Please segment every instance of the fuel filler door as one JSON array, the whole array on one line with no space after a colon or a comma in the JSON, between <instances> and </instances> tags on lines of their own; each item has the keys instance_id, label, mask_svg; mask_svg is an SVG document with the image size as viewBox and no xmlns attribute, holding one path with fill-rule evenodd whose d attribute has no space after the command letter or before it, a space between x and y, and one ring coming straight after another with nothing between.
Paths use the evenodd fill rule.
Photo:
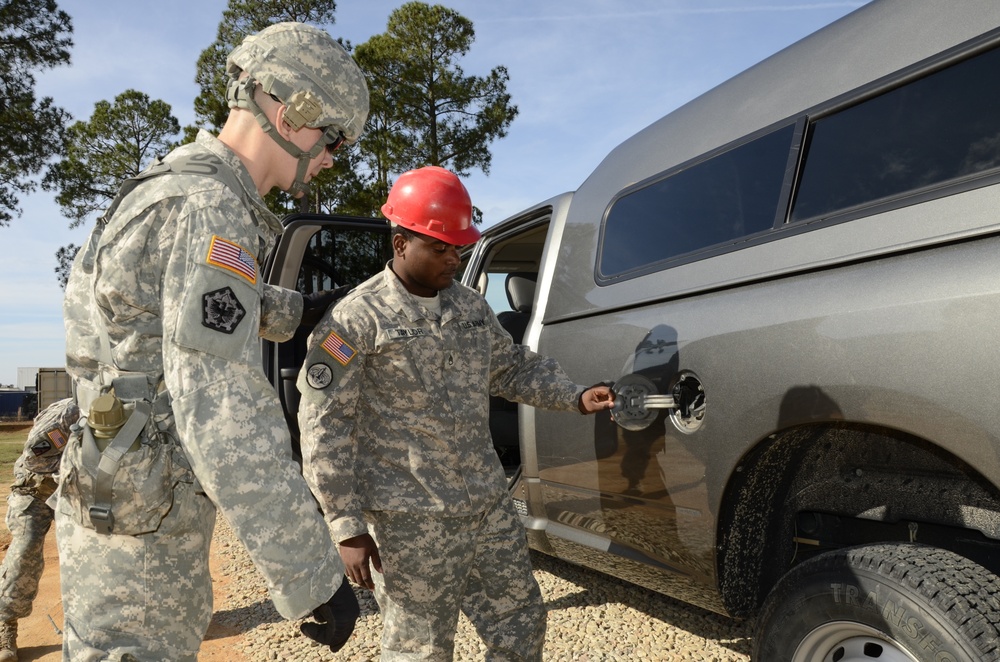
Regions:
<instances>
[{"instance_id":1,"label":"fuel filler door","mask_svg":"<svg viewBox=\"0 0 1000 662\"><path fill-rule=\"evenodd\" d=\"M615 397L615 403L611 413L612 418L621 428L634 431L648 428L657 417L659 410L668 409L668 417L676 428L683 433L692 433L699 429L703 423L706 409L706 397L702 383L694 373L685 371L678 374L667 394L660 394L652 381L637 373L627 375L618 380L612 387Z\"/></svg>"}]
</instances>

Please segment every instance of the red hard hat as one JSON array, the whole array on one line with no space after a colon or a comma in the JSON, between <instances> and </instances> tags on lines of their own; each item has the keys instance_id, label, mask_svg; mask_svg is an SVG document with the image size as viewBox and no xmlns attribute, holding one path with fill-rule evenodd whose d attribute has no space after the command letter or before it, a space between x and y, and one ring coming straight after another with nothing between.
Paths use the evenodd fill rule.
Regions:
<instances>
[{"instance_id":1,"label":"red hard hat","mask_svg":"<svg viewBox=\"0 0 1000 662\"><path fill-rule=\"evenodd\" d=\"M472 224L472 204L467 190L455 174L439 166L427 166L401 174L390 191L386 202L381 208L382 213L392 222L420 234L427 235L453 245L461 246L476 242L480 237L480 232Z\"/></svg>"}]
</instances>

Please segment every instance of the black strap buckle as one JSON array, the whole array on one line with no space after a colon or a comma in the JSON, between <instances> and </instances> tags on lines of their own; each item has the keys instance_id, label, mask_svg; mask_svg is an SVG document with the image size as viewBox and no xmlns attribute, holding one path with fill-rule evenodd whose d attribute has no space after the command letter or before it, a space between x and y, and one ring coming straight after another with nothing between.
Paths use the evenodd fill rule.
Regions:
<instances>
[{"instance_id":1,"label":"black strap buckle","mask_svg":"<svg viewBox=\"0 0 1000 662\"><path fill-rule=\"evenodd\" d=\"M98 533L109 534L112 532L114 524L114 516L109 506L95 506L89 507L89 515L91 522Z\"/></svg>"}]
</instances>

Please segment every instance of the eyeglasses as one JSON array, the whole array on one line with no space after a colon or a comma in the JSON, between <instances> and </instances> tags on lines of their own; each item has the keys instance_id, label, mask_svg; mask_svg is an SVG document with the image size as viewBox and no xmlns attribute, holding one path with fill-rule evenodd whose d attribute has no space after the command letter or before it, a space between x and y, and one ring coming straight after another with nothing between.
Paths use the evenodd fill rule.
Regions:
<instances>
[{"instance_id":1,"label":"eyeglasses","mask_svg":"<svg viewBox=\"0 0 1000 662\"><path fill-rule=\"evenodd\" d=\"M339 130L332 126L329 126L324 129L322 140L324 140L326 149L331 155L344 143L346 139L342 131Z\"/></svg>"}]
</instances>

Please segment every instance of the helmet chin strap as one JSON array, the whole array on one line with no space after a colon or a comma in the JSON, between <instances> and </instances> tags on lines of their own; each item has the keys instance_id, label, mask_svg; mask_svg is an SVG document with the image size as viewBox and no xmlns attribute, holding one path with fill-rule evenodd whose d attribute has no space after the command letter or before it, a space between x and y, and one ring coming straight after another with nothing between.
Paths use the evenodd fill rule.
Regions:
<instances>
[{"instance_id":1,"label":"helmet chin strap","mask_svg":"<svg viewBox=\"0 0 1000 662\"><path fill-rule=\"evenodd\" d=\"M295 179L291 185L284 190L295 198L305 196L309 190L309 185L304 181L311 161L326 148L325 136L321 134L315 145L308 151L303 150L293 143L281 136L274 124L268 119L264 111L253 99L253 95L257 82L249 76L242 79L232 79L229 83L227 91L227 100L230 107L237 107L249 110L253 113L262 130L276 142L289 154L298 160L298 164Z\"/></svg>"}]
</instances>

